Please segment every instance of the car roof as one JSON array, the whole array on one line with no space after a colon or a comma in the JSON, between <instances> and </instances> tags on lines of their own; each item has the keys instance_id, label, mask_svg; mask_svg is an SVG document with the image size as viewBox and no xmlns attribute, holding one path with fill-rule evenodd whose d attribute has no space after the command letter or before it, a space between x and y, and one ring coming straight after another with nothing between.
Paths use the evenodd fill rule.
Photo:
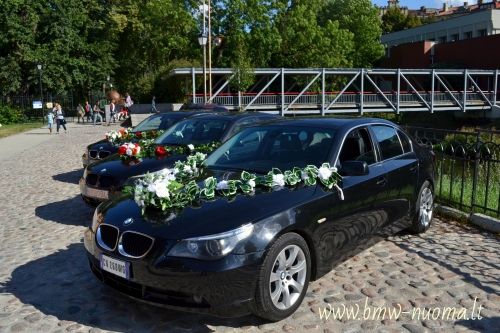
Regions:
<instances>
[{"instance_id":1,"label":"car roof","mask_svg":"<svg viewBox=\"0 0 500 333\"><path fill-rule=\"evenodd\" d=\"M271 114L256 112L229 112L227 113L223 112L221 113L212 113L205 115L203 115L203 119L210 119L215 120L226 119L230 121L234 121L245 118L259 116L266 116L266 117L279 119L282 117L280 116Z\"/></svg>"},{"instance_id":2,"label":"car roof","mask_svg":"<svg viewBox=\"0 0 500 333\"><path fill-rule=\"evenodd\" d=\"M217 111L206 109L208 110L195 110L175 111L170 111L154 114L150 117L156 117L173 116L182 118L194 116L200 114L212 114Z\"/></svg>"},{"instance_id":3,"label":"car roof","mask_svg":"<svg viewBox=\"0 0 500 333\"><path fill-rule=\"evenodd\" d=\"M284 118L273 120L261 126L269 125L284 126L311 127L318 127L336 129L344 128L367 124L374 123L382 123L395 126L395 124L386 120L378 118L371 118L347 116L336 116L332 117L328 116L310 116L306 117Z\"/></svg>"}]
</instances>

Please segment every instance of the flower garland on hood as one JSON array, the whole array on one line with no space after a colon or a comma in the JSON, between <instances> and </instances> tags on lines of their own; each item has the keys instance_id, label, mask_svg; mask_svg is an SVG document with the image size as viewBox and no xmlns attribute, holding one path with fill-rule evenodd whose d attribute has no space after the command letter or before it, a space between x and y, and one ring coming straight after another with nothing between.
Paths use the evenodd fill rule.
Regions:
<instances>
[{"instance_id":1,"label":"flower garland on hood","mask_svg":"<svg viewBox=\"0 0 500 333\"><path fill-rule=\"evenodd\" d=\"M106 133L106 139L109 143L114 144L125 141L150 139L154 139L165 132L162 130L149 130L141 132L132 132L133 128L129 127L129 128L117 131L113 131Z\"/></svg>"},{"instance_id":2,"label":"flower garland on hood","mask_svg":"<svg viewBox=\"0 0 500 333\"><path fill-rule=\"evenodd\" d=\"M183 155L181 154L193 155L197 153L208 153L213 151L219 147L222 143L220 142L214 142L207 144L199 144L193 143L186 146L163 146L154 144L153 140L147 139L149 140L143 140L137 143L131 143L129 142L125 143L118 148L118 154L121 159L125 161L128 161L132 159L138 159L144 157L155 157L162 158L173 155Z\"/></svg>"},{"instance_id":3,"label":"flower garland on hood","mask_svg":"<svg viewBox=\"0 0 500 333\"><path fill-rule=\"evenodd\" d=\"M205 159L206 155L198 152L193 156L188 156L186 163L177 161L173 169L166 169L153 174L148 173L144 178L137 181L134 187L126 187L123 192L125 196L133 194L135 202L142 208L142 215L147 207L155 207L164 211L170 208L182 208L197 198L208 200L213 199L217 193L222 196L233 196L241 192L242 194L253 195L257 186L263 186L272 189L277 189L303 182L306 187L316 185L318 181L329 189L336 187L342 200L344 200L343 191L336 183L342 179L335 168L324 162L319 168L311 165L301 169L296 167L283 173L275 167L266 176L257 176L246 171L241 172L241 180L222 180L218 182L213 176L203 180L204 187L200 188L193 178L199 174L200 168Z\"/></svg>"}]
</instances>

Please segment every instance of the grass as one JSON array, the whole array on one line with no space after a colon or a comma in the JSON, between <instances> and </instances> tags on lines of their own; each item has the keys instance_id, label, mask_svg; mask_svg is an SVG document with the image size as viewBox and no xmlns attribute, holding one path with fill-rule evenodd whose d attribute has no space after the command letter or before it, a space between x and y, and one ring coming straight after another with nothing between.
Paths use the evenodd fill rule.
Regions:
<instances>
[{"instance_id":1,"label":"grass","mask_svg":"<svg viewBox=\"0 0 500 333\"><path fill-rule=\"evenodd\" d=\"M35 122L37 123L14 124L8 125L2 125L0 128L0 138L2 138L20 133L28 131L46 126L40 122Z\"/></svg>"},{"instance_id":2,"label":"grass","mask_svg":"<svg viewBox=\"0 0 500 333\"><path fill-rule=\"evenodd\" d=\"M447 169L444 174L439 174L440 178L438 181L436 193L439 196L438 201L443 204L465 211L469 211L472 205L473 183L473 174L474 170L471 168L467 168L463 178L461 174L457 174L452 178ZM488 163L483 163L479 164L477 181L475 195L475 204L492 210L494 211L485 210L477 207L473 208L476 213L480 213L497 218L500 217L497 213L499 208L500 188L500 163L491 162L489 168L489 176L488 173ZM460 208L460 202L464 205Z\"/></svg>"}]
</instances>

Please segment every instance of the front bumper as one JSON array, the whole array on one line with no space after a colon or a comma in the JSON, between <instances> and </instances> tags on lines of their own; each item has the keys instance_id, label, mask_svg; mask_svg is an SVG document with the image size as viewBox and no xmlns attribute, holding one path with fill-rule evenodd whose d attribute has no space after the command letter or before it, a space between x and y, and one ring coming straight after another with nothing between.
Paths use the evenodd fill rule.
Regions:
<instances>
[{"instance_id":1,"label":"front bumper","mask_svg":"<svg viewBox=\"0 0 500 333\"><path fill-rule=\"evenodd\" d=\"M109 199L113 199L122 195L122 191L117 191L113 189L102 189L91 187L87 185L84 178L80 178L79 183L82 199L84 203L91 207L95 208L101 203Z\"/></svg>"},{"instance_id":2,"label":"front bumper","mask_svg":"<svg viewBox=\"0 0 500 333\"><path fill-rule=\"evenodd\" d=\"M156 251L156 255L148 256L142 259L134 259L122 256L118 254L101 250L95 241L92 231L88 229L84 238L85 245L91 271L100 282L113 289L132 298L149 304L180 311L207 314L222 317L239 317L251 313L256 283L265 251L258 252L245 255L229 255L217 261L202 261L184 258L166 257L167 250ZM121 278L100 268L100 257L101 253L119 260L130 262L130 279Z\"/></svg>"}]
</instances>

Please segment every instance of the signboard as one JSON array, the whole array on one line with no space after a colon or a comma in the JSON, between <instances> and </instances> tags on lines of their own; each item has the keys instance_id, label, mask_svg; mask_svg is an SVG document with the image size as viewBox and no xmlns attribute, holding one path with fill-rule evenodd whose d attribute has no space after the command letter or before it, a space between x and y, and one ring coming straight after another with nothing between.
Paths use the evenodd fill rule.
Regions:
<instances>
[{"instance_id":1,"label":"signboard","mask_svg":"<svg viewBox=\"0 0 500 333\"><path fill-rule=\"evenodd\" d=\"M46 108L50 108L49 109L53 108L53 103L51 102L47 102L46 104Z\"/></svg>"},{"instance_id":2,"label":"signboard","mask_svg":"<svg viewBox=\"0 0 500 333\"><path fill-rule=\"evenodd\" d=\"M43 107L42 102L43 101L39 100L34 101L36 100L32 101L32 105L33 109L42 109Z\"/></svg>"}]
</instances>

